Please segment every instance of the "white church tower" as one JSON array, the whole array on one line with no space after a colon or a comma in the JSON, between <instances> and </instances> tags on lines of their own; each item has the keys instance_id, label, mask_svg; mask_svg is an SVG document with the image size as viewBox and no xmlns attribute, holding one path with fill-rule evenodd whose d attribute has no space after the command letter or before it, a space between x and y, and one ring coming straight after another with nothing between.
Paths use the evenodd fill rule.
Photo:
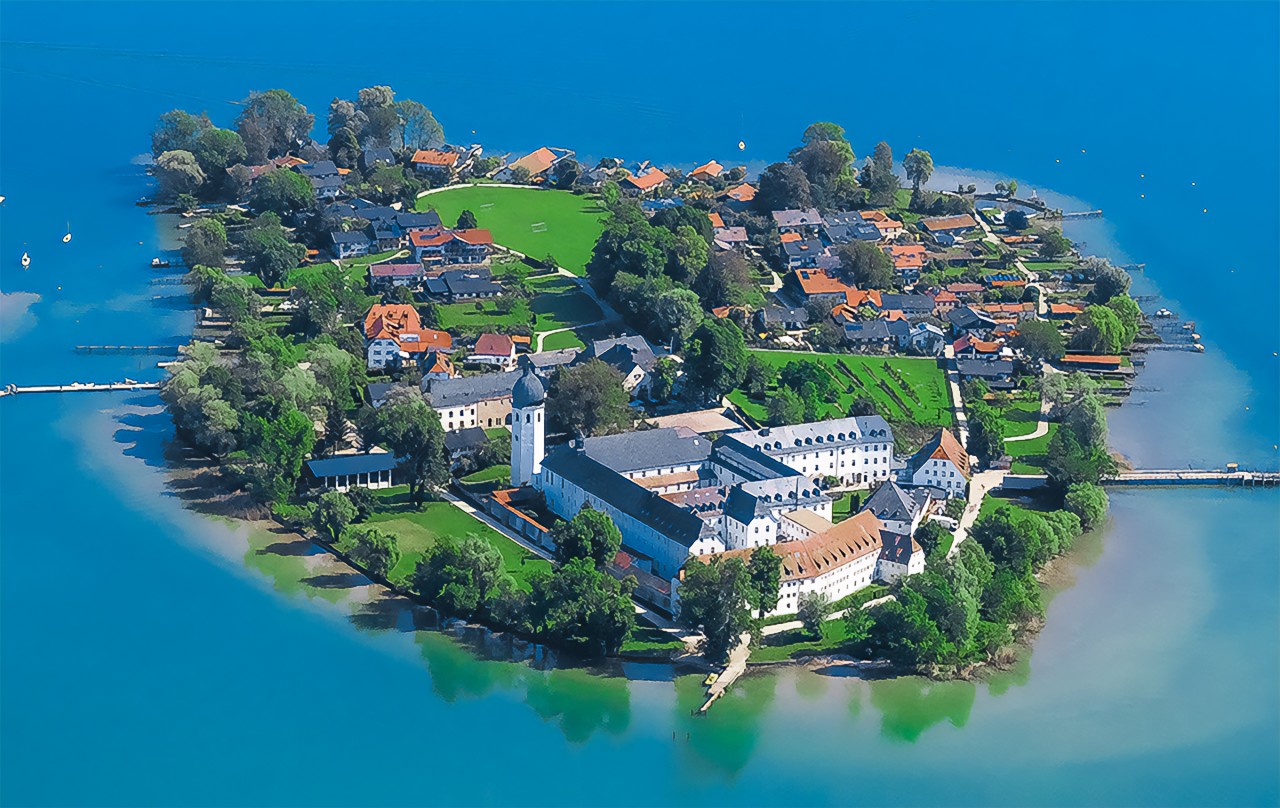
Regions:
<instances>
[{"instance_id":1,"label":"white church tower","mask_svg":"<svg viewBox=\"0 0 1280 808\"><path fill-rule=\"evenodd\" d=\"M528 358L524 356L522 360L523 372L513 388L512 407L511 482L515 486L527 485L540 472L545 450L545 388Z\"/></svg>"}]
</instances>

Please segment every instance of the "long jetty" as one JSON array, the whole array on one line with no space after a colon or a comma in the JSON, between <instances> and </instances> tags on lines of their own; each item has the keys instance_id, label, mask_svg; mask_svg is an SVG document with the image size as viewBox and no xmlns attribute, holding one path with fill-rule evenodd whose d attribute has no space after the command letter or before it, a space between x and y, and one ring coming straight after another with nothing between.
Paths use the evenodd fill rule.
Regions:
<instances>
[{"instance_id":1,"label":"long jetty","mask_svg":"<svg viewBox=\"0 0 1280 808\"><path fill-rule=\"evenodd\" d=\"M154 353L175 354L179 353L179 346L173 345L78 345L73 349L78 353Z\"/></svg>"},{"instance_id":2,"label":"long jetty","mask_svg":"<svg viewBox=\"0 0 1280 808\"><path fill-rule=\"evenodd\" d=\"M102 383L87 383L75 382L63 385L27 386L8 385L0 390L0 397L25 393L58 393L149 390L159 389L161 385L157 382L139 382L128 380L122 382Z\"/></svg>"},{"instance_id":3,"label":"long jetty","mask_svg":"<svg viewBox=\"0 0 1280 808\"><path fill-rule=\"evenodd\" d=\"M1191 469L1140 469L1122 472L1101 481L1103 485L1114 487L1137 486L1189 486L1258 487L1280 486L1280 472L1270 471ZM1001 486L1004 490L1017 491L1033 490L1047 485L1047 477L1043 475L1020 475L1008 474L1002 479Z\"/></svg>"}]
</instances>

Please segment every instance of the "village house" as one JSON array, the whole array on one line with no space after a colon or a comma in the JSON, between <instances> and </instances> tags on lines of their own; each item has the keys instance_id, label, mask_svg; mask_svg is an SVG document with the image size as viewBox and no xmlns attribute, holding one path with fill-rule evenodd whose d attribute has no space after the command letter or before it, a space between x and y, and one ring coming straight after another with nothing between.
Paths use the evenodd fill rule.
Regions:
<instances>
[{"instance_id":1,"label":"village house","mask_svg":"<svg viewBox=\"0 0 1280 808\"><path fill-rule=\"evenodd\" d=\"M331 253L338 260L368 256L373 242L366 233L361 231L349 232L336 231L329 234L332 244Z\"/></svg>"},{"instance_id":2,"label":"village house","mask_svg":"<svg viewBox=\"0 0 1280 808\"><path fill-rule=\"evenodd\" d=\"M512 388L520 374L518 370L441 379L424 378L420 384L421 391L427 401L440 417L442 427L447 431L472 427L487 429L509 425L512 409ZM372 403L378 406L380 402L371 394Z\"/></svg>"},{"instance_id":3,"label":"village house","mask_svg":"<svg viewBox=\"0 0 1280 808\"><path fill-rule=\"evenodd\" d=\"M749 238L746 228L741 226L734 227L718 227L713 230L713 244L717 249L726 251L736 249L741 250L749 245Z\"/></svg>"},{"instance_id":4,"label":"village house","mask_svg":"<svg viewBox=\"0 0 1280 808\"><path fill-rule=\"evenodd\" d=\"M972 333L977 334L985 334L997 325L995 320L983 313L976 311L970 306L956 307L946 313L946 319L952 328L953 334L957 337Z\"/></svg>"},{"instance_id":5,"label":"village house","mask_svg":"<svg viewBox=\"0 0 1280 808\"><path fill-rule=\"evenodd\" d=\"M380 166L391 166L396 164L396 157L390 148L384 147L371 146L362 150L360 161L362 170L367 173Z\"/></svg>"},{"instance_id":6,"label":"village house","mask_svg":"<svg viewBox=\"0 0 1280 808\"><path fill-rule=\"evenodd\" d=\"M824 219L816 209L807 209L805 210L792 210L774 211L771 215L780 234L794 233L806 239L818 239L824 226Z\"/></svg>"},{"instance_id":7,"label":"village house","mask_svg":"<svg viewBox=\"0 0 1280 808\"><path fill-rule=\"evenodd\" d=\"M306 463L309 474L321 487L345 493L353 488L386 489L394 485L393 474L400 461L392 454L376 446L373 451L366 453L337 454L329 458L311 460Z\"/></svg>"},{"instance_id":8,"label":"village house","mask_svg":"<svg viewBox=\"0 0 1280 808\"><path fill-rule=\"evenodd\" d=\"M717 178L724 171L724 167L715 160L712 160L693 169L688 176L693 179L704 182Z\"/></svg>"},{"instance_id":9,"label":"village house","mask_svg":"<svg viewBox=\"0 0 1280 808\"><path fill-rule=\"evenodd\" d=\"M969 381L982 381L990 390L1012 390L1016 386L1012 379L1014 368L1013 362L1005 359L957 359L956 363L958 374L962 382Z\"/></svg>"},{"instance_id":10,"label":"village house","mask_svg":"<svg viewBox=\"0 0 1280 808\"><path fill-rule=\"evenodd\" d=\"M493 279L491 271L487 266L444 270L425 278L424 291L430 296L451 302L494 298L503 292L501 284Z\"/></svg>"},{"instance_id":11,"label":"village house","mask_svg":"<svg viewBox=\"0 0 1280 808\"><path fill-rule=\"evenodd\" d=\"M479 336L472 350L466 359L466 363L489 365L505 370L510 370L514 368L516 363L516 350L514 342L509 335L502 334L486 333Z\"/></svg>"},{"instance_id":12,"label":"village house","mask_svg":"<svg viewBox=\"0 0 1280 808\"><path fill-rule=\"evenodd\" d=\"M423 357L420 364L423 379L431 380L455 378L457 372L449 356L441 350L432 350Z\"/></svg>"},{"instance_id":13,"label":"village house","mask_svg":"<svg viewBox=\"0 0 1280 808\"><path fill-rule=\"evenodd\" d=\"M628 176L622 181L621 185L624 192L636 195L648 193L669 181L669 175L654 166L641 174Z\"/></svg>"},{"instance_id":14,"label":"village house","mask_svg":"<svg viewBox=\"0 0 1280 808\"><path fill-rule=\"evenodd\" d=\"M748 183L744 182L728 189L720 195L719 199L730 208L736 211L742 211L747 209L753 201L757 192L755 187Z\"/></svg>"},{"instance_id":15,"label":"village house","mask_svg":"<svg viewBox=\"0 0 1280 808\"><path fill-rule=\"evenodd\" d=\"M552 147L542 147L514 161L495 174L495 179L504 182L513 181L517 169L523 169L528 172L530 180L536 182L544 181L551 171L558 163L575 157L575 152L568 149Z\"/></svg>"},{"instance_id":16,"label":"village house","mask_svg":"<svg viewBox=\"0 0 1280 808\"><path fill-rule=\"evenodd\" d=\"M826 255L826 248L819 238L804 238L799 233L791 232L782 233L781 242L786 268L790 269L809 268L816 268L820 257Z\"/></svg>"},{"instance_id":17,"label":"village house","mask_svg":"<svg viewBox=\"0 0 1280 808\"><path fill-rule=\"evenodd\" d=\"M430 179L435 185L442 185L446 184L454 179L462 156L458 152L435 149L419 149L411 156L410 163L416 173Z\"/></svg>"},{"instance_id":18,"label":"village house","mask_svg":"<svg viewBox=\"0 0 1280 808\"><path fill-rule=\"evenodd\" d=\"M493 240L490 231L486 229L467 229L459 230L439 229L416 229L410 232L409 242L417 260L429 266L445 266L482 264L488 260Z\"/></svg>"},{"instance_id":19,"label":"village house","mask_svg":"<svg viewBox=\"0 0 1280 808\"><path fill-rule=\"evenodd\" d=\"M600 360L619 371L623 378L623 386L634 398L649 397L653 372L659 359L668 354L658 352L643 336L629 335L623 337L593 341L573 359L572 365L578 365L594 359Z\"/></svg>"},{"instance_id":20,"label":"village house","mask_svg":"<svg viewBox=\"0 0 1280 808\"><path fill-rule=\"evenodd\" d=\"M895 270L906 282L910 283L918 279L927 259L926 250L923 245L915 244L908 245L889 245L883 248L893 261Z\"/></svg>"},{"instance_id":21,"label":"village house","mask_svg":"<svg viewBox=\"0 0 1280 808\"><path fill-rule=\"evenodd\" d=\"M766 306L756 313L758 328L765 330L778 326L788 331L799 331L807 328L810 322L810 313L807 307L788 307L774 304Z\"/></svg>"},{"instance_id":22,"label":"village house","mask_svg":"<svg viewBox=\"0 0 1280 808\"><path fill-rule=\"evenodd\" d=\"M422 265L418 263L385 263L369 265L369 283L371 291L375 293L382 293L396 287L418 288L425 278L425 271Z\"/></svg>"},{"instance_id":23,"label":"village house","mask_svg":"<svg viewBox=\"0 0 1280 808\"><path fill-rule=\"evenodd\" d=\"M861 211L862 218L875 226L880 233L883 240L891 240L905 233L905 225L900 221L892 218L882 211L878 210Z\"/></svg>"},{"instance_id":24,"label":"village house","mask_svg":"<svg viewBox=\"0 0 1280 808\"><path fill-rule=\"evenodd\" d=\"M919 294L881 293L879 305L872 303L873 307L880 311L901 311L907 318L914 319L931 316L934 308L934 299L927 295Z\"/></svg>"},{"instance_id":25,"label":"village house","mask_svg":"<svg viewBox=\"0 0 1280 808\"><path fill-rule=\"evenodd\" d=\"M970 474L969 455L949 430L940 428L908 462L904 471L903 482L916 487L927 487L940 489L947 498L965 497Z\"/></svg>"},{"instance_id":26,"label":"village house","mask_svg":"<svg viewBox=\"0 0 1280 808\"><path fill-rule=\"evenodd\" d=\"M1003 349L1003 343L995 340L984 340L971 333L967 333L953 342L953 353L957 358L978 359L992 359L1000 356Z\"/></svg>"},{"instance_id":27,"label":"village house","mask_svg":"<svg viewBox=\"0 0 1280 808\"><path fill-rule=\"evenodd\" d=\"M908 335L908 345L913 349L921 353L936 356L943 353L946 343L946 338L942 329L932 323L922 322L912 326Z\"/></svg>"},{"instance_id":28,"label":"village house","mask_svg":"<svg viewBox=\"0 0 1280 808\"><path fill-rule=\"evenodd\" d=\"M805 301L829 301L834 305L848 301L850 294L858 294L857 289L821 270L800 268L796 270L786 279Z\"/></svg>"},{"instance_id":29,"label":"village house","mask_svg":"<svg viewBox=\"0 0 1280 808\"><path fill-rule=\"evenodd\" d=\"M945 318L946 313L959 306L959 300L958 296L951 292L944 289L937 292L933 295L934 304L933 315L940 319Z\"/></svg>"},{"instance_id":30,"label":"village house","mask_svg":"<svg viewBox=\"0 0 1280 808\"><path fill-rule=\"evenodd\" d=\"M1121 370L1123 363L1122 357L1110 355L1074 354L1066 354L1056 363L1065 370L1070 371L1076 370L1088 372L1113 372Z\"/></svg>"},{"instance_id":31,"label":"village house","mask_svg":"<svg viewBox=\"0 0 1280 808\"><path fill-rule=\"evenodd\" d=\"M946 234L957 238L978 227L978 223L971 214L966 213L957 215L926 218L921 220L920 225L921 229L933 235Z\"/></svg>"},{"instance_id":32,"label":"village house","mask_svg":"<svg viewBox=\"0 0 1280 808\"><path fill-rule=\"evenodd\" d=\"M904 346L909 341L911 326L906 320L873 319L875 320L848 322L844 327L844 340L854 350L866 353L890 353L895 348Z\"/></svg>"},{"instance_id":33,"label":"village house","mask_svg":"<svg viewBox=\"0 0 1280 808\"><path fill-rule=\"evenodd\" d=\"M891 480L881 484L865 501L859 511L873 513L886 531L897 534L914 535L917 529L933 508L937 501L931 493L931 489L924 487L905 489Z\"/></svg>"},{"instance_id":34,"label":"village house","mask_svg":"<svg viewBox=\"0 0 1280 808\"><path fill-rule=\"evenodd\" d=\"M1083 308L1078 305L1071 303L1048 303L1047 319L1058 320L1071 320L1083 313Z\"/></svg>"},{"instance_id":35,"label":"village house","mask_svg":"<svg viewBox=\"0 0 1280 808\"><path fill-rule=\"evenodd\" d=\"M434 350L451 350L453 337L447 332L423 328L418 312L413 306L405 304L375 304L370 309L363 322L367 364L368 369L377 370L401 367L406 361L417 360Z\"/></svg>"},{"instance_id":36,"label":"village house","mask_svg":"<svg viewBox=\"0 0 1280 808\"><path fill-rule=\"evenodd\" d=\"M451 466L455 467L466 458L473 457L488 445L489 439L484 429L477 427L468 427L445 432L444 444Z\"/></svg>"}]
</instances>

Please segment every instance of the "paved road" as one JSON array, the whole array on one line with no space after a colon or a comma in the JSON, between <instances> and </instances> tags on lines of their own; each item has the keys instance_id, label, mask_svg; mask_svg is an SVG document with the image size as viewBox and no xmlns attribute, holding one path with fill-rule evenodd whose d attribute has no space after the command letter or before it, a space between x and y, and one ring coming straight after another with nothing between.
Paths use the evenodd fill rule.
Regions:
<instances>
[{"instance_id":1,"label":"paved road","mask_svg":"<svg viewBox=\"0 0 1280 808\"><path fill-rule=\"evenodd\" d=\"M1049 427L1047 416L1049 409L1049 403L1042 401L1040 409L1040 416L1035 430L1029 434L1005 438L1005 443L1033 440L1037 438L1042 437L1048 433Z\"/></svg>"},{"instance_id":2,"label":"paved road","mask_svg":"<svg viewBox=\"0 0 1280 808\"><path fill-rule=\"evenodd\" d=\"M977 474L971 479L969 489L969 496L965 510L960 520L958 528L954 533L954 539L948 557L954 556L962 543L966 538L980 511L983 500L988 492L1000 487L1007 472L1003 470L988 470Z\"/></svg>"},{"instance_id":3,"label":"paved road","mask_svg":"<svg viewBox=\"0 0 1280 808\"><path fill-rule=\"evenodd\" d=\"M949 388L953 413L955 417L961 444L968 449L969 433L955 357L953 345L949 343L944 346L945 372Z\"/></svg>"}]
</instances>

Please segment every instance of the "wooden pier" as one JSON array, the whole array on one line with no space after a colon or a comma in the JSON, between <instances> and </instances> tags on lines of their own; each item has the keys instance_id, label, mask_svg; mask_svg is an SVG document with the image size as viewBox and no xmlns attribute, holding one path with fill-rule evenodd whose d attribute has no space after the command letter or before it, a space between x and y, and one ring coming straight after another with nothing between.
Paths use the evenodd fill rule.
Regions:
<instances>
[{"instance_id":1,"label":"wooden pier","mask_svg":"<svg viewBox=\"0 0 1280 808\"><path fill-rule=\"evenodd\" d=\"M1122 472L1113 477L1103 479L1100 484L1111 487L1159 487L1182 486L1236 487L1252 488L1280 486L1280 472L1268 471L1185 469L1140 469ZM1002 480L1000 487L1007 491L1029 491L1044 487L1048 482L1046 474L1006 474Z\"/></svg>"},{"instance_id":2,"label":"wooden pier","mask_svg":"<svg viewBox=\"0 0 1280 808\"><path fill-rule=\"evenodd\" d=\"M0 397L28 393L62 393L85 392L126 391L155 390L161 387L160 382L138 382L130 380L126 380L122 382L104 383L87 383L75 382L64 385L26 386L8 385L0 390Z\"/></svg>"},{"instance_id":3,"label":"wooden pier","mask_svg":"<svg viewBox=\"0 0 1280 808\"><path fill-rule=\"evenodd\" d=\"M179 353L179 346L172 345L78 345L73 349L78 353L138 353L151 354L156 353L175 354Z\"/></svg>"}]
</instances>

